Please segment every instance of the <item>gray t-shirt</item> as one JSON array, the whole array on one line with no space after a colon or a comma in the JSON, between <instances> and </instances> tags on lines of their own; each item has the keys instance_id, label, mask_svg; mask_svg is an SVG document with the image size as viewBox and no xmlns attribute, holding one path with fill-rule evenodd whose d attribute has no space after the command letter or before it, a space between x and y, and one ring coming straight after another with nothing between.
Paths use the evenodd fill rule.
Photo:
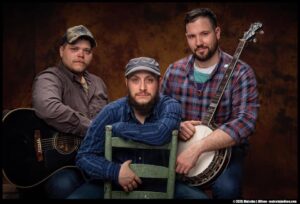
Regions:
<instances>
[{"instance_id":1,"label":"gray t-shirt","mask_svg":"<svg viewBox=\"0 0 300 204\"><path fill-rule=\"evenodd\" d=\"M92 120L103 107L108 103L107 88L105 84L101 78L95 75L85 71L83 75L88 85L88 94L80 82L79 77L70 71L61 63L56 67L51 67L41 72L35 77L33 85L32 104L38 117L44 120L49 125L55 128L57 131L74 134L80 136L84 136Z\"/></svg>"}]
</instances>

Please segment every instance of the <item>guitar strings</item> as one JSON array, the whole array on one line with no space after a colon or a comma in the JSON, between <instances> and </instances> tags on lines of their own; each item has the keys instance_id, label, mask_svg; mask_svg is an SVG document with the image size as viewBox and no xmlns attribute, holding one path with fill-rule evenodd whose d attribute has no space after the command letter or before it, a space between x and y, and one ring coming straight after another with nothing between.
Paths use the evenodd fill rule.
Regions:
<instances>
[{"instance_id":1,"label":"guitar strings","mask_svg":"<svg viewBox=\"0 0 300 204\"><path fill-rule=\"evenodd\" d=\"M72 138L67 136L60 136L59 139L56 140L56 143L54 138L50 138L42 139L41 138L42 148L44 151L54 149L56 149L57 145L55 145L55 143L58 144L62 143L62 145L76 145L76 146L80 143L81 139L72 137L74 138Z\"/></svg>"}]
</instances>

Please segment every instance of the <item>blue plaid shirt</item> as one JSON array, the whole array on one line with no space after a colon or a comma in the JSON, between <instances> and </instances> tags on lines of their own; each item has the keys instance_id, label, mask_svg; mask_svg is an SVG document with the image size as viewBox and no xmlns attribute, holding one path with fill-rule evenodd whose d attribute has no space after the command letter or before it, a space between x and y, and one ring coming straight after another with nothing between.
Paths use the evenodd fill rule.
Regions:
<instances>
[{"instance_id":1,"label":"blue plaid shirt","mask_svg":"<svg viewBox=\"0 0 300 204\"><path fill-rule=\"evenodd\" d=\"M151 164L160 163L166 163L167 161L156 162L159 160L163 160L168 157L164 157L163 152L155 151L149 153L145 150L124 151L114 152L113 162L106 160L104 156L105 132L105 125L112 125L112 134L125 138L153 145L161 145L170 142L173 130L179 128L181 117L181 108L179 103L174 99L168 96L160 95L160 98L154 107L152 113L148 116L143 125L136 119L132 110L128 103L128 97L122 98L107 105L97 116L93 121L79 149L76 159L76 165L80 167L91 179L108 179L118 183L118 179L121 163L127 160L131 160L135 163L147 163Z\"/></svg>"},{"instance_id":2,"label":"blue plaid shirt","mask_svg":"<svg viewBox=\"0 0 300 204\"><path fill-rule=\"evenodd\" d=\"M214 117L214 122L219 126L218 128L224 131L228 134L238 143L247 143L249 135L254 131L259 105L257 87L257 83L254 72L250 66L240 60L239 59L229 83L225 90ZM220 57L219 62L214 70L211 74L209 79L204 83L197 83L194 78L194 63L195 59L193 55L187 57L180 60L169 66L164 76L161 88L161 93L168 95L176 99L181 103L182 109L182 116L183 120L202 120L211 101L214 96L226 70L226 65L231 63L232 56L220 50Z\"/></svg>"}]
</instances>

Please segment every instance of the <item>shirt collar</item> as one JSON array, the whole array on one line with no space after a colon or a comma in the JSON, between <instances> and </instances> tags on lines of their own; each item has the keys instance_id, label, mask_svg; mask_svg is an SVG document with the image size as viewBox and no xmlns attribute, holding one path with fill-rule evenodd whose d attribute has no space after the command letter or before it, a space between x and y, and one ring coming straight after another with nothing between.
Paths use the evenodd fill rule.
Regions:
<instances>
[{"instance_id":1,"label":"shirt collar","mask_svg":"<svg viewBox=\"0 0 300 204\"><path fill-rule=\"evenodd\" d=\"M79 79L78 75L77 75L72 72L64 65L62 61L60 61L58 65L59 68L64 72L67 77L73 81L76 81L80 83L80 79ZM90 84L90 80L91 82L88 71L86 69L83 73L83 75L86 80L88 84Z\"/></svg>"},{"instance_id":2,"label":"shirt collar","mask_svg":"<svg viewBox=\"0 0 300 204\"><path fill-rule=\"evenodd\" d=\"M194 68L195 56L193 55L194 54L190 55L188 59L186 72L187 75L190 74L193 76L194 71L193 66ZM219 56L219 61L212 73L211 72L210 78L218 71L223 63L224 53L220 48L218 48L219 50L220 55Z\"/></svg>"},{"instance_id":3,"label":"shirt collar","mask_svg":"<svg viewBox=\"0 0 300 204\"><path fill-rule=\"evenodd\" d=\"M126 100L124 101L126 101L124 109L125 121L129 121L130 119L131 117L132 119L133 113L133 112L129 104L128 96L126 96Z\"/></svg>"}]
</instances>

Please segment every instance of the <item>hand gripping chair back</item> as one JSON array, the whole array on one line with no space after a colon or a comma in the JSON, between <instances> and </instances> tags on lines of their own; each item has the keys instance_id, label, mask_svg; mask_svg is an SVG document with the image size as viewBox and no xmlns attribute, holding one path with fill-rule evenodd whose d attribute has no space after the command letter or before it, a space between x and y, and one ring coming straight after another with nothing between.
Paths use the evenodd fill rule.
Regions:
<instances>
[{"instance_id":1,"label":"hand gripping chair back","mask_svg":"<svg viewBox=\"0 0 300 204\"><path fill-rule=\"evenodd\" d=\"M167 183L166 192L144 191L146 190L141 191L135 190L128 193L121 190L117 191L112 189L112 186L110 182L105 182L104 187L104 198L107 199L171 199L174 197L175 179L175 167L177 147L177 139L178 131L173 129L172 135L172 139L170 143L160 146L155 146L137 142L130 140L125 140L119 137L112 137L112 126L108 125L106 127L105 152L105 156L107 160L112 161L112 147L117 148L128 148L139 149L162 150L169 150L169 163L168 167L164 166L145 164L130 164L130 168L143 180L143 178L151 178L166 179Z\"/></svg>"}]
</instances>

